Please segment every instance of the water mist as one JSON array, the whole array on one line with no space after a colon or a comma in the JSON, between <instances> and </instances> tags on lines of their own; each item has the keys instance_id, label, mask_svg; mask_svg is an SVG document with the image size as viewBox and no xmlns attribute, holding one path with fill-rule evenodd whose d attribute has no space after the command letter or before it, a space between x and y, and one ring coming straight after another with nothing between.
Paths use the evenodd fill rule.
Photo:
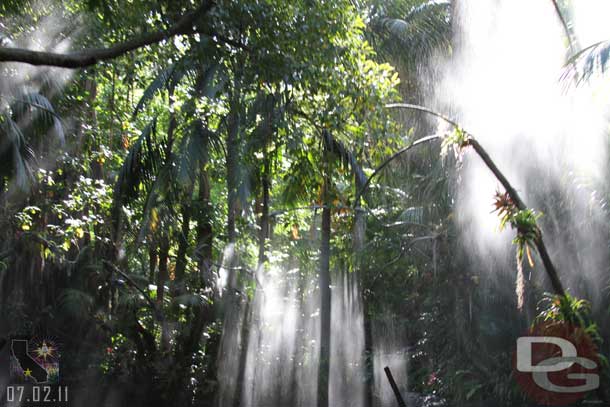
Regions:
<instances>
[{"instance_id":1,"label":"water mist","mask_svg":"<svg viewBox=\"0 0 610 407\"><path fill-rule=\"evenodd\" d=\"M225 320L238 327L247 326L247 331L236 328L230 337L225 335L224 348L221 358L222 371L219 406L232 406L237 394L240 398L240 405L247 407L270 406L294 406L311 407L316 405L320 329L319 298L316 276L296 269L288 270L272 267L265 271L259 269L257 273L257 286L250 307L235 307L238 314ZM338 271L333 274L331 317L331 352L329 404L350 407L364 407L364 337L362 307L355 274ZM240 367L236 357L246 346L245 366ZM241 368L245 368L242 384L235 380ZM242 340L247 334L247 344ZM239 384L242 388L236 391Z\"/></svg>"},{"instance_id":2,"label":"water mist","mask_svg":"<svg viewBox=\"0 0 610 407\"><path fill-rule=\"evenodd\" d=\"M522 197L527 205L543 213L540 223L552 257L566 286L572 294L595 300L600 295L599 284L608 267L607 240L608 229L604 222L605 204L601 182L607 168L607 144L608 82L597 77L577 87L564 75L567 53L565 35L550 1L507 0L499 1L461 0L457 3L456 48L452 56L441 65L441 80L436 88L434 98L437 109L449 113L482 144ZM512 230L499 231L499 219L492 206L495 191L503 191L499 183L474 153L470 151L465 154L460 174L455 211L461 242L481 269L491 278L502 272L514 272L514 247L511 248ZM577 34L581 25L589 32L580 41L589 41L600 33L588 19L598 2L576 1L574 7ZM535 270L526 270L526 279L543 283L544 272L538 259Z\"/></svg>"}]
</instances>

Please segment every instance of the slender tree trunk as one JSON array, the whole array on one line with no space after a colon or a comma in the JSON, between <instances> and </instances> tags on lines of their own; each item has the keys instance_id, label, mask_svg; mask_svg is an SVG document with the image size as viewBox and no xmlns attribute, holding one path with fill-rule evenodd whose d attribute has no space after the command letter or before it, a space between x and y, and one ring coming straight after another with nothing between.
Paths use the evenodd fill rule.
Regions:
<instances>
[{"instance_id":1,"label":"slender tree trunk","mask_svg":"<svg viewBox=\"0 0 610 407\"><path fill-rule=\"evenodd\" d=\"M212 216L212 208L210 202L210 189L209 177L206 168L206 162L203 162L200 169L198 198L199 210L197 222L197 250L196 248L198 269L203 287L209 287L215 292L215 283L214 276L211 270L213 259L213 227L211 222ZM220 338L218 334L209 339L206 343L206 351L208 359L210 362L209 370L216 370L214 364L218 358L219 344ZM206 307L196 311L195 318L197 320L201 319L210 323L214 320L214 310L213 306L203 306Z\"/></svg>"},{"instance_id":2,"label":"slender tree trunk","mask_svg":"<svg viewBox=\"0 0 610 407\"><path fill-rule=\"evenodd\" d=\"M460 1L462 0L451 0L451 26L452 40L452 44L455 49L461 45L460 14L461 13L460 6L461 8Z\"/></svg>"},{"instance_id":3,"label":"slender tree trunk","mask_svg":"<svg viewBox=\"0 0 610 407\"><path fill-rule=\"evenodd\" d=\"M164 307L165 284L169 279L169 274L168 270L170 242L169 233L167 224L162 224L161 236L159 246L159 269L157 281L157 294L158 308L162 314L161 329L161 350L169 350L169 328L163 311ZM166 163L171 163L172 159L172 148L174 140L174 132L176 125L175 115L173 111L173 106L174 102L173 95L174 90L171 86L168 90L168 105L170 113L167 134L167 144L165 150L165 157Z\"/></svg>"},{"instance_id":4,"label":"slender tree trunk","mask_svg":"<svg viewBox=\"0 0 610 407\"><path fill-rule=\"evenodd\" d=\"M227 138L227 155L226 159L227 181L227 206L228 210L227 219L227 236L229 243L234 243L236 239L236 230L235 225L237 213L238 181L239 149L239 136L241 117L240 111L241 107L240 80L237 73L235 73L234 85L231 93L231 104L229 116L229 124Z\"/></svg>"},{"instance_id":5,"label":"slender tree trunk","mask_svg":"<svg viewBox=\"0 0 610 407\"><path fill-rule=\"evenodd\" d=\"M318 384L318 396L317 407L329 407L330 358L331 334L331 324L330 257L331 219L331 201L329 197L330 183L330 174L328 162L328 158L325 153L325 160L327 160L327 165L326 172L324 176L323 198L324 206L322 212L320 262L319 279L320 301L320 346L319 361Z\"/></svg>"},{"instance_id":6,"label":"slender tree trunk","mask_svg":"<svg viewBox=\"0 0 610 407\"><path fill-rule=\"evenodd\" d=\"M233 401L233 406L237 407L241 406L241 402L244 386L245 373L247 364L247 357L250 340L251 310L251 300L245 300L245 310L244 310L241 328L241 341L239 350L240 354L239 356L236 387L235 395Z\"/></svg>"},{"instance_id":7,"label":"slender tree trunk","mask_svg":"<svg viewBox=\"0 0 610 407\"><path fill-rule=\"evenodd\" d=\"M266 252L266 243L269 237L269 209L270 187L270 169L271 165L266 148L263 154L264 166L262 177L262 202L260 224L259 247L259 254L258 258L259 266L267 261Z\"/></svg>"},{"instance_id":8,"label":"slender tree trunk","mask_svg":"<svg viewBox=\"0 0 610 407\"><path fill-rule=\"evenodd\" d=\"M185 284L185 276L187 263L186 256L188 249L190 229L191 213L191 203L192 191L190 191L187 198L187 202L183 204L181 213L182 219L181 229L178 240L178 250L176 258L175 281L175 290L178 295L184 292Z\"/></svg>"},{"instance_id":9,"label":"slender tree trunk","mask_svg":"<svg viewBox=\"0 0 610 407\"><path fill-rule=\"evenodd\" d=\"M111 84L111 89L110 96L108 104L108 112L110 119L109 127L110 139L110 148L114 150L115 149L115 145L114 120L116 119L115 114L115 105L116 83L116 65L113 65L112 71Z\"/></svg>"},{"instance_id":10,"label":"slender tree trunk","mask_svg":"<svg viewBox=\"0 0 610 407\"><path fill-rule=\"evenodd\" d=\"M111 216L111 227L112 239L107 258L110 263L116 264L120 252L122 247L122 232L123 218L121 205L113 205ZM115 112L116 70L116 66L113 65L112 69L111 86L111 90L108 102L107 110L110 118L109 129L110 139L109 143L111 149L115 150L115 137L114 128ZM110 274L108 279L112 279L112 274ZM112 296L112 288L111 291L108 296ZM68 185L67 178L64 183Z\"/></svg>"},{"instance_id":11,"label":"slender tree trunk","mask_svg":"<svg viewBox=\"0 0 610 407\"><path fill-rule=\"evenodd\" d=\"M237 237L236 233L237 201L238 195L239 173L238 169L240 156L241 100L241 61L235 61L233 82L229 97L229 106L228 125L226 143L227 226L227 242L230 246L234 244ZM247 318L247 315L240 313L242 299L237 290L238 279L236 268L237 260L233 254L227 263L228 270L227 289L222 301L223 323L223 328L220 346L217 359L217 369L220 377L230 374L240 374L236 372L229 371L229 366L223 361L234 356L234 352L239 352L244 338L240 329L243 322L240 317ZM232 386L218 392L216 404L220 407L238 406L241 398L241 384L236 377L236 382L229 385ZM241 358L238 356L237 367Z\"/></svg>"},{"instance_id":12,"label":"slender tree trunk","mask_svg":"<svg viewBox=\"0 0 610 407\"><path fill-rule=\"evenodd\" d=\"M197 239L198 269L203 281L208 284L213 283L210 271L213 255L212 247L213 239L213 230L211 222L212 216L210 202L210 187L208 173L203 162L199 178L199 184L198 199L200 207L200 211L198 215L197 226Z\"/></svg>"},{"instance_id":13,"label":"slender tree trunk","mask_svg":"<svg viewBox=\"0 0 610 407\"><path fill-rule=\"evenodd\" d=\"M227 239L228 245L233 245L236 240L236 224L238 171L239 155L240 102L238 73L236 71L230 97L230 107L226 145L227 197ZM224 324L217 364L217 369L225 374L239 374L235 372L223 372L228 368L223 365L223 358L233 352L238 352L241 339L239 312L241 299L235 290L237 285L237 273L235 269L236 260L233 254L227 263L228 269L228 275L226 287L227 291L223 298L224 305L223 310ZM237 381L234 388L230 389L230 402L231 406L239 405L241 394L241 383ZM238 335L235 348L231 349L231 338ZM219 407L226 407L221 403L227 403L223 401L219 403Z\"/></svg>"},{"instance_id":14,"label":"slender tree trunk","mask_svg":"<svg viewBox=\"0 0 610 407\"><path fill-rule=\"evenodd\" d=\"M169 115L169 120L167 134L166 157L166 161L169 163L172 159L172 151L174 140L174 136L176 125L176 120L175 113L173 109L174 105L174 88L169 86L168 91L168 106L170 114Z\"/></svg>"},{"instance_id":15,"label":"slender tree trunk","mask_svg":"<svg viewBox=\"0 0 610 407\"><path fill-rule=\"evenodd\" d=\"M209 203L210 191L204 159L198 178L199 189L198 196L198 206L190 204L183 206L182 217L182 233L180 238L176 264L176 279L178 283L177 289L178 293L185 288L181 281L185 278L186 254L188 246L189 225L192 215L197 219L196 236L197 241L196 258L201 277L208 273L212 260L212 250L211 246L212 234L212 227L210 223ZM202 335L207 326L214 321L213 311L210 305L203 303L197 303L189 306L186 312L186 319L175 354L175 365L177 369L190 369L192 357L199 348ZM186 381L188 377L183 375L178 377L172 388L171 394L175 395L174 404L186 406L192 405L192 395L193 385ZM212 345L213 339L206 342L206 355L215 359L217 347ZM203 286L212 281L211 277L201 280ZM195 208L199 208L199 212L192 213ZM188 197L192 197L192 190L191 190Z\"/></svg>"},{"instance_id":16,"label":"slender tree trunk","mask_svg":"<svg viewBox=\"0 0 610 407\"><path fill-rule=\"evenodd\" d=\"M373 345L372 324L367 297L362 295L363 311L363 319L365 363L364 367L365 371L365 390L364 407L372 407L374 403L375 377L374 349Z\"/></svg>"},{"instance_id":17,"label":"slender tree trunk","mask_svg":"<svg viewBox=\"0 0 610 407\"><path fill-rule=\"evenodd\" d=\"M245 299L245 308L242 321L241 334L242 338L240 346L240 352L236 392L233 405L237 407L241 404L247 361L248 350L250 341L250 328L252 316L251 313L251 300ZM270 162L265 147L264 156L264 169L262 175L262 201L260 227L259 242L259 247L258 268L262 267L266 259L265 248L268 237L269 199L269 192L270 182L269 178L270 172ZM254 271L258 273L258 269Z\"/></svg>"},{"instance_id":18,"label":"slender tree trunk","mask_svg":"<svg viewBox=\"0 0 610 407\"><path fill-rule=\"evenodd\" d=\"M169 241L169 236L164 231L160 239L159 252L159 271L157 277L157 297L158 309L163 313L163 308L165 292L165 283L167 282L169 275L168 271L169 249L170 246ZM161 337L161 350L169 350L169 336L167 324L163 315L161 323L162 330Z\"/></svg>"},{"instance_id":19,"label":"slender tree trunk","mask_svg":"<svg viewBox=\"0 0 610 407\"><path fill-rule=\"evenodd\" d=\"M363 309L364 351L364 372L365 382L364 407L373 407L375 379L374 374L374 367L372 325L369 312L368 299L364 292L364 280L362 264L362 254L366 241L366 217L360 202L360 196L354 206L353 244L353 253L356 260L355 263L358 285L358 294L362 303ZM354 176L354 182L356 194L361 191L364 185L359 180L358 176Z\"/></svg>"},{"instance_id":20,"label":"slender tree trunk","mask_svg":"<svg viewBox=\"0 0 610 407\"><path fill-rule=\"evenodd\" d=\"M148 279L150 284L154 284L155 280L155 274L157 267L158 255L157 248L154 242L149 242L149 275Z\"/></svg>"},{"instance_id":21,"label":"slender tree trunk","mask_svg":"<svg viewBox=\"0 0 610 407\"><path fill-rule=\"evenodd\" d=\"M92 71L91 78L85 80L84 86L89 95L88 102L85 106L85 111L84 116L88 121L88 125L95 129L98 129L97 113L95 107L95 102L97 98L97 83L95 70ZM91 150L99 148L99 140L97 135L91 135L88 142L83 136L85 135L86 129L85 123L84 122L79 125L79 138L78 142L79 148L84 145ZM91 173L95 179L104 179L104 168L103 163L99 160L92 160L90 164Z\"/></svg>"},{"instance_id":22,"label":"slender tree trunk","mask_svg":"<svg viewBox=\"0 0 610 407\"><path fill-rule=\"evenodd\" d=\"M4 176L0 176L0 210L4 211L4 210L6 206L6 183L7 185L6 179Z\"/></svg>"}]
</instances>

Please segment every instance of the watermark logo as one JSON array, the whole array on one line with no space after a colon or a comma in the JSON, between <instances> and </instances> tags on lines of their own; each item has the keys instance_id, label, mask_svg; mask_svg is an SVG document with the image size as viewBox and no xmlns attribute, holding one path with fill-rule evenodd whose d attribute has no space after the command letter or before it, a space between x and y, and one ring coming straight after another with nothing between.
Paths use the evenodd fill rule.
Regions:
<instances>
[{"instance_id":1,"label":"watermark logo","mask_svg":"<svg viewBox=\"0 0 610 407\"><path fill-rule=\"evenodd\" d=\"M54 384L59 382L59 360L60 356L58 348L55 342L49 339L20 339L11 339L10 352L11 352L10 367L11 383Z\"/></svg>"},{"instance_id":2,"label":"watermark logo","mask_svg":"<svg viewBox=\"0 0 610 407\"><path fill-rule=\"evenodd\" d=\"M513 358L513 365L517 382L528 396L538 403L545 405L561 406L573 403L581 399L589 392L598 389L600 385L599 370L599 363L596 346L590 337L584 330L564 323L545 323L533 327L527 335L517 339L516 348Z\"/></svg>"}]
</instances>

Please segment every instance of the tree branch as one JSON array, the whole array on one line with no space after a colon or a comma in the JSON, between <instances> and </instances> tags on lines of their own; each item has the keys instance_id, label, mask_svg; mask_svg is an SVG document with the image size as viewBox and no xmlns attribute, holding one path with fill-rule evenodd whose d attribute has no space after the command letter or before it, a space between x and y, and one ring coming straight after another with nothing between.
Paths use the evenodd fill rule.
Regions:
<instances>
[{"instance_id":1,"label":"tree branch","mask_svg":"<svg viewBox=\"0 0 610 407\"><path fill-rule=\"evenodd\" d=\"M469 135L469 144L475 151L498 180L503 186L508 194L519 210L526 210L527 207L516 191L491 159L488 154L475 138ZM558 276L558 274L548 252L542 237L542 233L538 225L536 225L537 230L535 243L554 290L557 295L565 296L565 290Z\"/></svg>"},{"instance_id":2,"label":"tree branch","mask_svg":"<svg viewBox=\"0 0 610 407\"><path fill-rule=\"evenodd\" d=\"M176 35L193 33L193 24L195 20L210 11L214 4L213 0L205 0L196 10L183 16L178 22L167 30L148 33L108 48L90 49L68 54L62 54L50 52L29 50L25 49L0 47L0 62L18 62L41 66L53 66L65 68L80 68L90 66L99 62L116 58L136 49L163 41Z\"/></svg>"},{"instance_id":3,"label":"tree branch","mask_svg":"<svg viewBox=\"0 0 610 407\"><path fill-rule=\"evenodd\" d=\"M102 262L107 266L120 275L135 289L143 296L150 305L158 319L163 320L162 314L158 308L156 304L146 292L129 276L109 261L103 260Z\"/></svg>"},{"instance_id":4,"label":"tree branch","mask_svg":"<svg viewBox=\"0 0 610 407\"><path fill-rule=\"evenodd\" d=\"M374 177L384 168L391 162L397 158L404 153L421 144L435 140L440 138L439 136L435 135L425 137L421 138L413 142L395 153L387 159L380 165L376 168L372 174L368 177L366 181L362 187L358 192L355 199L355 202L359 202L360 197L365 193L371 182ZM392 105L388 105L388 107L392 107Z\"/></svg>"},{"instance_id":5,"label":"tree branch","mask_svg":"<svg viewBox=\"0 0 610 407\"><path fill-rule=\"evenodd\" d=\"M550 0L553 4L556 13L564 31L567 38L570 50L571 53L575 53L576 51L569 28L556 0Z\"/></svg>"},{"instance_id":6,"label":"tree branch","mask_svg":"<svg viewBox=\"0 0 610 407\"><path fill-rule=\"evenodd\" d=\"M504 175L499 169L486 151L472 135L468 134L468 145L472 147L501 184L519 210L525 210L527 207L517 192L512 186Z\"/></svg>"},{"instance_id":7,"label":"tree branch","mask_svg":"<svg viewBox=\"0 0 610 407\"><path fill-rule=\"evenodd\" d=\"M473 135L463 130L456 122L437 112L425 107L407 104L391 104L386 107L393 108L402 108L424 112L440 118L449 124L457 130L461 130L467 135L467 145L472 147L488 168L502 185L519 210L525 210L528 208L504 175L496 165L486 151L474 137ZM565 290L560 280L556 269L549 255L543 240L541 229L536 225L537 230L535 243L540 256L555 293L565 297Z\"/></svg>"}]
</instances>

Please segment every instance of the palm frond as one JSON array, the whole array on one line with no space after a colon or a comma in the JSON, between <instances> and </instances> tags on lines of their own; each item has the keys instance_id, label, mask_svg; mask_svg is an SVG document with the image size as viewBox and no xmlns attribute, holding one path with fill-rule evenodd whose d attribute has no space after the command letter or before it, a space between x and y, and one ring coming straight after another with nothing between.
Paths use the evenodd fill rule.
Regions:
<instances>
[{"instance_id":1,"label":"palm frond","mask_svg":"<svg viewBox=\"0 0 610 407\"><path fill-rule=\"evenodd\" d=\"M324 132L324 140L325 148L336 156L339 160L341 165L350 168L356 180L357 184L361 186L365 184L367 180L367 178L354 153L347 148L341 141L336 139L330 132Z\"/></svg>"},{"instance_id":2,"label":"palm frond","mask_svg":"<svg viewBox=\"0 0 610 407\"><path fill-rule=\"evenodd\" d=\"M134 292L133 290L126 290L118 298L117 302L117 306L124 310L126 312L134 312L140 308L146 306L146 301L143 295L138 292Z\"/></svg>"},{"instance_id":3,"label":"palm frond","mask_svg":"<svg viewBox=\"0 0 610 407\"><path fill-rule=\"evenodd\" d=\"M145 90L137 104L132 115L135 118L138 114L154 97L158 92L165 88L175 87L180 81L189 71L190 64L186 63L185 59L181 59L168 67L160 71L155 78Z\"/></svg>"},{"instance_id":4,"label":"palm frond","mask_svg":"<svg viewBox=\"0 0 610 407\"><path fill-rule=\"evenodd\" d=\"M228 76L219 63L215 63L202 70L203 73L198 77L196 87L198 97L206 97L211 98L215 97L224 86L228 80Z\"/></svg>"},{"instance_id":5,"label":"palm frond","mask_svg":"<svg viewBox=\"0 0 610 407\"><path fill-rule=\"evenodd\" d=\"M574 55L567 61L564 71L562 75L562 80L573 80L577 86L584 81L588 80L592 75L599 74L604 74L607 70L610 59L610 39L593 44L585 48Z\"/></svg>"},{"instance_id":6,"label":"palm frond","mask_svg":"<svg viewBox=\"0 0 610 407\"><path fill-rule=\"evenodd\" d=\"M146 237L151 227L151 223L153 218L153 213L156 213L157 222L174 223L177 218L174 207L176 193L174 181L174 170L172 162L167 161L159 170L156 174L154 180L147 190L147 194L140 228L136 242L139 245Z\"/></svg>"},{"instance_id":7,"label":"palm frond","mask_svg":"<svg viewBox=\"0 0 610 407\"><path fill-rule=\"evenodd\" d=\"M423 58L430 56L434 51L440 48L448 49L450 45L451 28L450 19L450 1L429 1L410 9L404 17L396 16L380 16L372 20L370 26L378 38L377 42L381 53L392 59L401 61L407 66L415 65Z\"/></svg>"},{"instance_id":8,"label":"palm frond","mask_svg":"<svg viewBox=\"0 0 610 407\"><path fill-rule=\"evenodd\" d=\"M14 179L17 186L24 191L27 188L32 177L32 173L30 164L34 159L34 153L27 143L23 133L18 125L7 112L0 114L0 175L10 177Z\"/></svg>"},{"instance_id":9,"label":"palm frond","mask_svg":"<svg viewBox=\"0 0 610 407\"><path fill-rule=\"evenodd\" d=\"M283 203L289 207L295 207L301 202L307 202L313 192L310 188L310 184L319 183L319 179L318 163L311 154L303 151L296 150L294 158L282 181L284 186L281 194Z\"/></svg>"},{"instance_id":10,"label":"palm frond","mask_svg":"<svg viewBox=\"0 0 610 407\"><path fill-rule=\"evenodd\" d=\"M155 134L157 121L156 116L144 129L136 142L132 145L119 173L115 186L114 199L114 204L117 208L138 196L139 186L144 182L149 181L153 178L160 159L160 155L159 148L153 144L152 137Z\"/></svg>"},{"instance_id":11,"label":"palm frond","mask_svg":"<svg viewBox=\"0 0 610 407\"><path fill-rule=\"evenodd\" d=\"M83 320L87 318L91 315L90 311L94 303L93 297L87 293L77 289L69 288L61 291L58 297L58 311L70 318Z\"/></svg>"},{"instance_id":12,"label":"palm frond","mask_svg":"<svg viewBox=\"0 0 610 407\"><path fill-rule=\"evenodd\" d=\"M30 114L32 115L31 121L40 125L34 126L38 132L45 132L51 127L61 145L65 144L65 137L61 117L56 113L54 108L50 101L42 94L35 92L30 92L14 98L12 110L18 122Z\"/></svg>"},{"instance_id":13,"label":"palm frond","mask_svg":"<svg viewBox=\"0 0 610 407\"><path fill-rule=\"evenodd\" d=\"M177 296L172 299L172 303L181 305L197 307L202 307L208 303L209 299L203 295L199 294L191 293L187 293L189 294L185 294Z\"/></svg>"},{"instance_id":14,"label":"palm frond","mask_svg":"<svg viewBox=\"0 0 610 407\"><path fill-rule=\"evenodd\" d=\"M199 169L208 159L210 151L220 152L222 149L222 140L219 134L208 129L202 120L196 119L190 123L186 133L182 140L177 157L178 179L182 185L186 185L194 183Z\"/></svg>"}]
</instances>

